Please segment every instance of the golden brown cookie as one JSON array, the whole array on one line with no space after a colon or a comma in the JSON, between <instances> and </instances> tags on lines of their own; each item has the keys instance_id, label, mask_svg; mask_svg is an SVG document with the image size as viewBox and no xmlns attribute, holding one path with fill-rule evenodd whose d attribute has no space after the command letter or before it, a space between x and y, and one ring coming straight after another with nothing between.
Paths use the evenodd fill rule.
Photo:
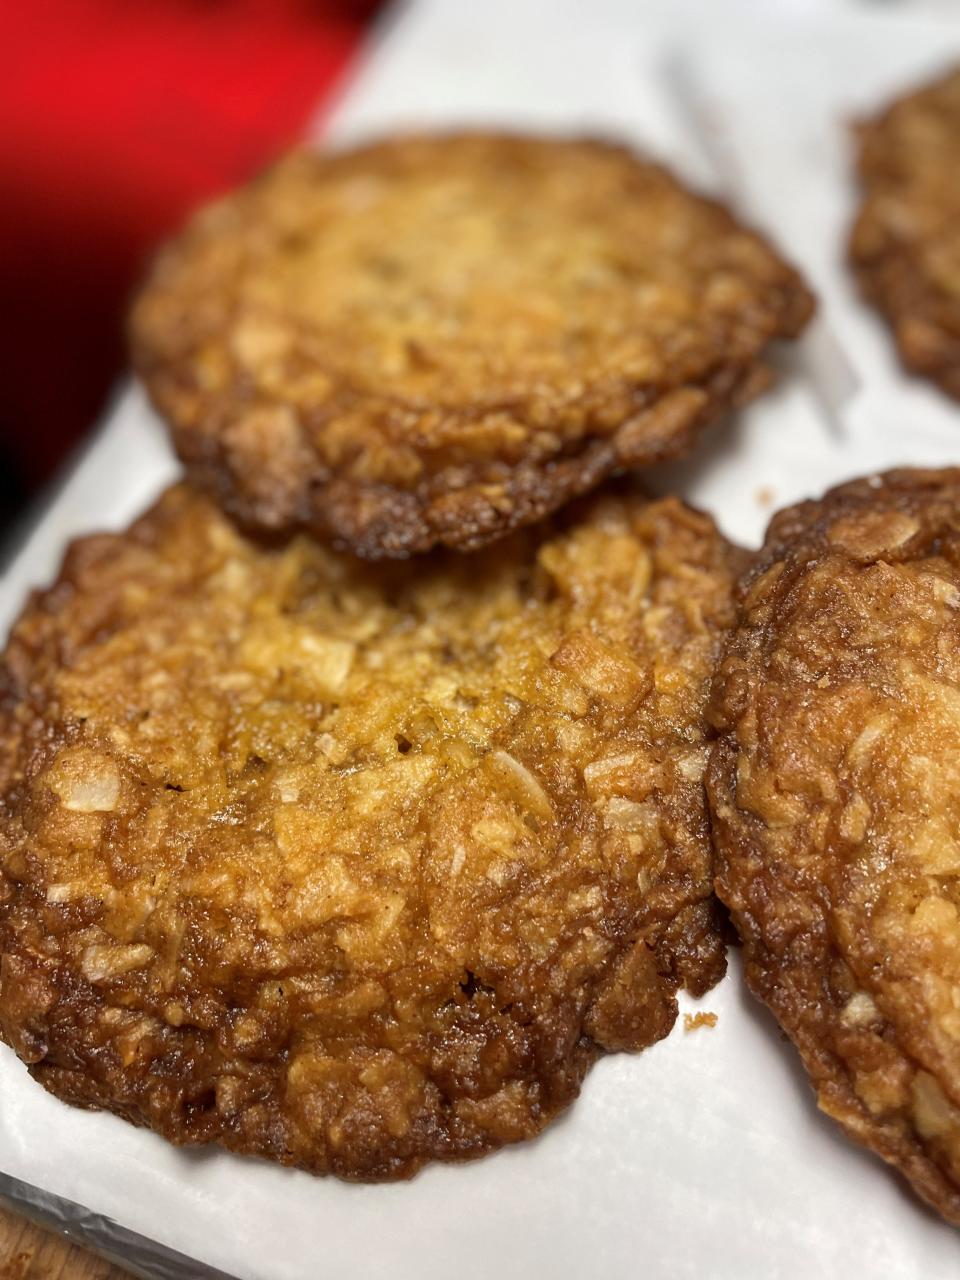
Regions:
<instances>
[{"instance_id":1,"label":"golden brown cookie","mask_svg":"<svg viewBox=\"0 0 960 1280\"><path fill-rule=\"evenodd\" d=\"M901 357L908 368L937 382L948 393L960 399L960 71L959 67L938 80L894 102L878 118L861 126L859 168L864 190L864 200L851 238L851 258L865 294L884 314L892 327Z\"/></svg>"},{"instance_id":2,"label":"golden brown cookie","mask_svg":"<svg viewBox=\"0 0 960 1280\"><path fill-rule=\"evenodd\" d=\"M341 154L297 153L253 185L202 212L160 258L133 311L131 330L135 363L196 481L247 526L278 532L301 527L367 558L402 557L440 544L470 550L542 517L613 472L683 454L708 422L761 389L763 351L772 339L796 335L810 314L812 301L802 282L761 237L742 228L722 206L694 195L662 168L611 144L494 135L402 137Z\"/></svg>"},{"instance_id":3,"label":"golden brown cookie","mask_svg":"<svg viewBox=\"0 0 960 1280\"><path fill-rule=\"evenodd\" d=\"M650 503L630 491L591 500L569 521L522 532L471 558L445 552L411 563L368 566L303 537L269 550L243 538L210 500L183 486L172 489L125 534L88 537L72 546L57 584L32 599L14 631L0 674L0 1031L44 1086L75 1105L110 1109L179 1143L215 1142L310 1170L366 1179L406 1177L428 1159L461 1160L534 1134L576 1097L584 1073L601 1051L640 1049L667 1034L676 1018L676 988L702 993L722 975L725 955L715 922L703 777L707 688L743 559L706 518L672 499Z\"/></svg>"},{"instance_id":4,"label":"golden brown cookie","mask_svg":"<svg viewBox=\"0 0 960 1280\"><path fill-rule=\"evenodd\" d=\"M895 472L850 483L774 517L759 562L743 583L741 622L727 644L714 693L714 717L720 733L707 774L717 854L717 893L730 908L744 943L747 979L800 1050L822 1108L857 1140L900 1169L916 1190L954 1224L960 1218L960 470Z\"/></svg>"}]
</instances>

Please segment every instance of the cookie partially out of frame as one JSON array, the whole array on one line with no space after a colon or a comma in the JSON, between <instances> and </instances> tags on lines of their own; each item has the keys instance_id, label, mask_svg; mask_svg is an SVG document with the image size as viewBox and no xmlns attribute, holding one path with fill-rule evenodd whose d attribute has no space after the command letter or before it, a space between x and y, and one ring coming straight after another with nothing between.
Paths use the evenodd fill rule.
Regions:
<instances>
[{"instance_id":1,"label":"cookie partially out of frame","mask_svg":"<svg viewBox=\"0 0 960 1280\"><path fill-rule=\"evenodd\" d=\"M694 195L662 168L617 146L596 142L479 134L398 138L339 154L296 153L252 185L202 212L160 257L135 307L131 325L134 361L195 480L246 525L276 532L303 528L367 558L402 557L441 544L469 550L537 520L617 470L649 464L686 452L707 423L764 385L763 353L772 339L795 336L811 313L811 298L799 277L761 237L743 228L722 206Z\"/></svg>"},{"instance_id":2,"label":"cookie partially out of frame","mask_svg":"<svg viewBox=\"0 0 960 1280\"><path fill-rule=\"evenodd\" d=\"M720 732L708 774L717 858L717 890L742 934L748 984L769 1006L802 1055L822 1108L854 1138L898 1168L918 1192L954 1224L960 1220L960 470L899 472L854 482L775 516L758 563L742 587L742 617L720 665L713 713Z\"/></svg>"},{"instance_id":3,"label":"cookie partially out of frame","mask_svg":"<svg viewBox=\"0 0 960 1280\"><path fill-rule=\"evenodd\" d=\"M864 292L887 318L906 367L935 381L951 395L960 399L960 66L943 77L892 103L877 119L860 126L860 172L865 195L851 241L851 257Z\"/></svg>"},{"instance_id":4,"label":"cookie partially out of frame","mask_svg":"<svg viewBox=\"0 0 960 1280\"><path fill-rule=\"evenodd\" d=\"M412 563L370 566L302 537L270 550L245 539L210 500L183 486L172 489L126 533L87 538L72 546L57 584L29 602L0 665L0 1033L48 1090L77 1106L109 1109L178 1143L215 1143L317 1172L367 1180L408 1176L427 1160L462 1160L533 1135L575 1099L584 1074L600 1052L644 1048L671 1030L680 985L700 994L723 974L724 951L715 916L704 786L707 690L742 560L706 518L672 499L652 503L630 492L591 501L569 522L522 532L471 558L444 552Z\"/></svg>"}]
</instances>

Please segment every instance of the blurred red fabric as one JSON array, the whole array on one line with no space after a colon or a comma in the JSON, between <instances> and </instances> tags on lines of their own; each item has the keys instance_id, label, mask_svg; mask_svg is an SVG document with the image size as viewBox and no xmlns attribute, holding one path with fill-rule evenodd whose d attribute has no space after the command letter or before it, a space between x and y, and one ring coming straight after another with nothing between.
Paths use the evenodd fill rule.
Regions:
<instances>
[{"instance_id":1,"label":"blurred red fabric","mask_svg":"<svg viewBox=\"0 0 960 1280\"><path fill-rule=\"evenodd\" d=\"M32 488L49 476L70 444L93 423L125 359L122 335L125 304L152 247L201 200L249 176L298 136L341 77L377 5L345 0L30 0L6 5L0 23L4 73L0 80L0 425L5 469L19 472L21 487Z\"/></svg>"}]
</instances>

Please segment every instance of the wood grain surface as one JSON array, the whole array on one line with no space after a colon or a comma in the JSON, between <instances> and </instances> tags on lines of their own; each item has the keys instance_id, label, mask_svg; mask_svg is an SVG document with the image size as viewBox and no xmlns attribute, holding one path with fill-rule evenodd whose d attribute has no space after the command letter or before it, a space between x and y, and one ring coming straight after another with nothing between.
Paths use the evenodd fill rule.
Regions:
<instances>
[{"instance_id":1,"label":"wood grain surface","mask_svg":"<svg viewBox=\"0 0 960 1280\"><path fill-rule=\"evenodd\" d=\"M52 1232L38 1227L0 1206L0 1280L130 1280L130 1274L84 1250Z\"/></svg>"}]
</instances>

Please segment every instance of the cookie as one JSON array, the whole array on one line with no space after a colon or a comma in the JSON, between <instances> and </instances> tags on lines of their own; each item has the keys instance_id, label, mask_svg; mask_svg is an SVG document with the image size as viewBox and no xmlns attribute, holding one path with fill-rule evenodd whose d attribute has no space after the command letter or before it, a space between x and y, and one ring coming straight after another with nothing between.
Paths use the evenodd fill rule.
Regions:
<instances>
[{"instance_id":1,"label":"cookie","mask_svg":"<svg viewBox=\"0 0 960 1280\"><path fill-rule=\"evenodd\" d=\"M339 154L296 153L256 183L203 212L161 256L135 306L130 327L135 364L195 481L249 528L282 533L301 528L366 558L402 557L441 545L471 550L543 517L613 473L682 455L709 421L757 393L766 380L763 353L773 339L795 336L811 313L811 298L799 277L761 237L743 228L722 206L691 193L664 169L621 148L598 142L477 134L397 138Z\"/></svg>"},{"instance_id":2,"label":"cookie","mask_svg":"<svg viewBox=\"0 0 960 1280\"><path fill-rule=\"evenodd\" d=\"M743 583L741 623L731 635L718 675L712 714L719 731L708 775L717 859L717 893L728 906L743 940L747 980L800 1051L822 1107L853 1138L892 1163L951 1223L960 1220L960 838L960 471L900 471L854 482L775 516L758 563Z\"/></svg>"},{"instance_id":3,"label":"cookie","mask_svg":"<svg viewBox=\"0 0 960 1280\"><path fill-rule=\"evenodd\" d=\"M960 121L960 68L894 102L876 119L861 126L859 166L864 195L851 240L851 259L863 290L890 323L903 364L910 370L933 380L949 394L960 399Z\"/></svg>"},{"instance_id":4,"label":"cookie","mask_svg":"<svg viewBox=\"0 0 960 1280\"><path fill-rule=\"evenodd\" d=\"M32 599L13 632L0 673L0 1032L41 1083L68 1103L111 1110L178 1143L212 1143L346 1179L407 1177L427 1160L461 1160L534 1135L574 1100L587 1068L601 1052L639 1049L665 1036L677 1018L676 989L705 992L724 972L724 949L712 897L711 853L703 788L708 684L743 559L703 516L670 499L650 503L629 490L592 500L563 522L522 532L471 558L448 552L401 564L366 565L303 536L270 548L243 537L210 500L180 485L124 533L89 537L72 546L57 584Z\"/></svg>"}]
</instances>

